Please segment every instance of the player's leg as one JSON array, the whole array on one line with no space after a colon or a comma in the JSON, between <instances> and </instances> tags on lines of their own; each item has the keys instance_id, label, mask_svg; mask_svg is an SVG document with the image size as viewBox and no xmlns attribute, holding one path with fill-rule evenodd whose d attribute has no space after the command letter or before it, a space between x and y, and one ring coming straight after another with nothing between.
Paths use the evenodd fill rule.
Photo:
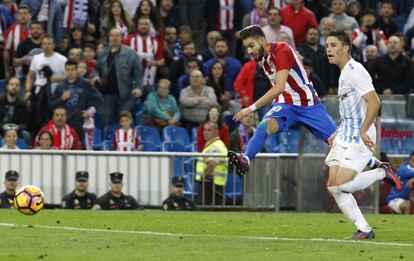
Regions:
<instances>
[{"instance_id":1,"label":"player's leg","mask_svg":"<svg viewBox=\"0 0 414 261\"><path fill-rule=\"evenodd\" d=\"M404 199L400 198L395 198L388 202L388 205L395 213L400 214L406 214L407 208L408 206L408 210L407 214L409 214L410 206L410 202Z\"/></svg>"}]
</instances>

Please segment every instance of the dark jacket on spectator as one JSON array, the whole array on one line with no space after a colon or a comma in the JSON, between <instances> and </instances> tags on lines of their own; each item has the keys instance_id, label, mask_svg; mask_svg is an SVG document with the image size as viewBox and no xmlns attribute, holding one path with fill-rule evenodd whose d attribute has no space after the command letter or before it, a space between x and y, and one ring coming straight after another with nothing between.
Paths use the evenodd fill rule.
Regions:
<instances>
[{"instance_id":1,"label":"dark jacket on spectator","mask_svg":"<svg viewBox=\"0 0 414 261\"><path fill-rule=\"evenodd\" d=\"M24 101L19 97L17 97L15 102L14 103L15 109L14 107L14 112L12 118L7 121L9 122L1 122L5 116L6 112L7 114L6 108L7 98L7 94L0 96L0 130L2 130L3 125L7 123L13 123L17 125L18 125L20 130L25 129L27 129L28 125L29 116L27 107Z\"/></svg>"},{"instance_id":2,"label":"dark jacket on spectator","mask_svg":"<svg viewBox=\"0 0 414 261\"><path fill-rule=\"evenodd\" d=\"M116 69L117 81L119 96L121 100L126 100L132 98L131 94L132 90L137 88L142 89L141 64L139 59L135 52L130 48L125 46L121 46L118 54L114 55ZM94 75L99 75L101 79L101 85L108 83L107 77L109 70L108 66L107 61L111 47L109 45L99 52L97 58L97 63L95 68Z\"/></svg>"},{"instance_id":3,"label":"dark jacket on spectator","mask_svg":"<svg viewBox=\"0 0 414 261\"><path fill-rule=\"evenodd\" d=\"M394 61L387 55L378 58L373 61L369 65L368 70L370 74L373 79L374 87L378 93L382 93L384 89L390 88L393 94L404 94L409 93L412 87L414 82L413 67L412 62L410 58L404 55L400 54Z\"/></svg>"},{"instance_id":4,"label":"dark jacket on spectator","mask_svg":"<svg viewBox=\"0 0 414 261\"><path fill-rule=\"evenodd\" d=\"M95 107L98 112L102 107L103 99L99 92L93 87L89 81L79 76L75 82L71 84L67 80L63 81L58 84L56 89L52 96L50 103L51 109L62 106L66 108L67 112L67 123L74 128L79 132L83 123L83 118L81 114L82 111L87 109L91 106ZM64 91L71 91L71 98L65 101L63 101L61 97Z\"/></svg>"}]
</instances>

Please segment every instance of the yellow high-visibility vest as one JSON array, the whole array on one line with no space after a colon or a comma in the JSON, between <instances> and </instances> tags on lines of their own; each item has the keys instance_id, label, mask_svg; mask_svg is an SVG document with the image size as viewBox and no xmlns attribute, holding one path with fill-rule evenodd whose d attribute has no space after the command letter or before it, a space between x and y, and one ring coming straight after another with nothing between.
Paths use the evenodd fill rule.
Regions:
<instances>
[{"instance_id":1,"label":"yellow high-visibility vest","mask_svg":"<svg viewBox=\"0 0 414 261\"><path fill-rule=\"evenodd\" d=\"M228 167L227 162L227 157L221 157L219 158L213 158L218 163L214 169L214 185L225 186L227 178ZM201 153L223 153L227 154L228 151L226 145L219 139L209 145L205 147ZM196 168L196 180L200 182L203 175L204 171L207 166L207 162L212 159L212 158L202 157L198 157Z\"/></svg>"}]
</instances>

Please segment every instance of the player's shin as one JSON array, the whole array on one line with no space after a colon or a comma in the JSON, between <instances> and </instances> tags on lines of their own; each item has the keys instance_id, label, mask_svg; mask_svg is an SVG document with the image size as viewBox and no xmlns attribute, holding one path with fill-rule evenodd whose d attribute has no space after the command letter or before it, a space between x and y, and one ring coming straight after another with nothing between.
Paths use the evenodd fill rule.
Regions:
<instances>
[{"instance_id":1,"label":"player's shin","mask_svg":"<svg viewBox=\"0 0 414 261\"><path fill-rule=\"evenodd\" d=\"M265 129L259 126L250 140L247 146L246 151L244 154L249 160L250 161L262 150L267 139L268 135Z\"/></svg>"}]
</instances>

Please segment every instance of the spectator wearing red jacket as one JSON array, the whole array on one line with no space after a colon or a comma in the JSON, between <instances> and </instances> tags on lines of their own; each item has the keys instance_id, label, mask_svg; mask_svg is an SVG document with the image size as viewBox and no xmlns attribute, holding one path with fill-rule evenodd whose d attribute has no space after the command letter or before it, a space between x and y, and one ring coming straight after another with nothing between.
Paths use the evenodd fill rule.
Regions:
<instances>
[{"instance_id":1,"label":"spectator wearing red jacket","mask_svg":"<svg viewBox=\"0 0 414 261\"><path fill-rule=\"evenodd\" d=\"M226 124L222 122L222 115L221 115L219 106L214 106L210 107L210 108L205 121L197 128L197 143L199 151L201 151L204 149L206 141L204 140L203 131L204 124L207 122L214 122L218 124L219 130L219 136L220 138L227 147L229 147L229 128Z\"/></svg>"},{"instance_id":2,"label":"spectator wearing red jacket","mask_svg":"<svg viewBox=\"0 0 414 261\"><path fill-rule=\"evenodd\" d=\"M75 130L69 126L66 122L67 117L66 113L66 109L62 107L56 107L53 112L53 119L48 122L48 124L41 128L37 135L36 135L33 147L39 147L40 135L47 131L51 133L53 138L53 143L55 148L61 150L82 150L82 145L78 136Z\"/></svg>"},{"instance_id":3,"label":"spectator wearing red jacket","mask_svg":"<svg viewBox=\"0 0 414 261\"><path fill-rule=\"evenodd\" d=\"M305 40L307 31L310 27L317 27L317 21L315 16L313 12L305 7L304 8L303 0L291 0L290 4L281 10L282 18L282 24L288 26L293 30L295 42L295 46L300 46L303 41Z\"/></svg>"}]
</instances>

